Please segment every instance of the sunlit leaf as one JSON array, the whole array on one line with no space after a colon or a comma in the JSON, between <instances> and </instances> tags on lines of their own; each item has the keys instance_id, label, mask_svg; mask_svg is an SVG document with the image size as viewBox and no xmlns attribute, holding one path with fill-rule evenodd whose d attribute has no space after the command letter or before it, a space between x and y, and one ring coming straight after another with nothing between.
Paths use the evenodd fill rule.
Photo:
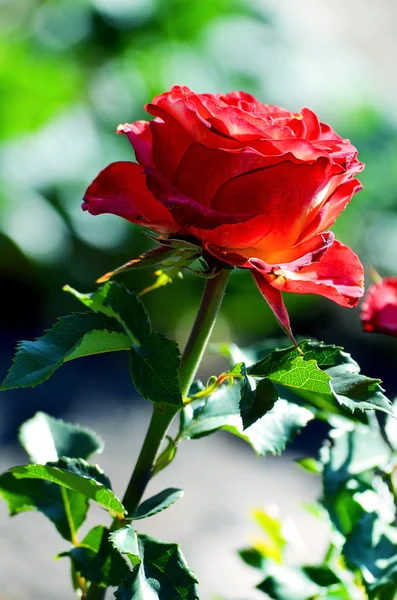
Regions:
<instances>
[{"instance_id":1,"label":"sunlit leaf","mask_svg":"<svg viewBox=\"0 0 397 600\"><path fill-rule=\"evenodd\" d=\"M60 419L54 418L42 412L38 412L21 426L19 434L19 440L33 462L38 463L54 462L63 456L71 458L81 458L86 460L93 454L102 452L103 448L103 441L91 430L81 426L68 423Z\"/></svg>"},{"instance_id":2,"label":"sunlit leaf","mask_svg":"<svg viewBox=\"0 0 397 600\"><path fill-rule=\"evenodd\" d=\"M35 479L48 481L59 485L77 492L97 502L103 506L114 516L124 515L125 511L123 505L113 492L109 481L100 468L96 465L90 464L83 460L63 458L55 463L49 463L45 465L29 465L13 467L10 471L17 479Z\"/></svg>"}]
</instances>

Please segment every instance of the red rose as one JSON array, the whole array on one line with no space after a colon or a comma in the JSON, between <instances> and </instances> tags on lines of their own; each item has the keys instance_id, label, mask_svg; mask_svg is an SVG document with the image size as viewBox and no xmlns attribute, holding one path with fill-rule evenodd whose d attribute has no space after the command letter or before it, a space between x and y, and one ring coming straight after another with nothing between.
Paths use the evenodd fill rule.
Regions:
<instances>
[{"instance_id":1,"label":"red rose","mask_svg":"<svg viewBox=\"0 0 397 600\"><path fill-rule=\"evenodd\" d=\"M100 173L85 194L83 208L93 214L112 213L166 235L194 236L205 250L226 263L250 269L259 288L283 327L290 333L289 319L280 292L313 293L328 297L343 306L355 306L363 293L363 269L358 257L346 246L335 240L333 234L327 231L362 184L354 177L364 168L357 158L357 150L348 140L340 138L328 125L319 122L315 114L307 108L298 113L258 102L253 96L243 92L233 92L225 95L195 94L185 87L174 86L171 91L158 96L145 108L156 119L119 126L118 132L126 134L134 148L138 163L126 162L113 163Z\"/></svg>"},{"instance_id":2,"label":"red rose","mask_svg":"<svg viewBox=\"0 0 397 600\"><path fill-rule=\"evenodd\" d=\"M397 336L397 277L386 277L370 287L361 306L361 319L364 331L382 333L394 336Z\"/></svg>"}]
</instances>

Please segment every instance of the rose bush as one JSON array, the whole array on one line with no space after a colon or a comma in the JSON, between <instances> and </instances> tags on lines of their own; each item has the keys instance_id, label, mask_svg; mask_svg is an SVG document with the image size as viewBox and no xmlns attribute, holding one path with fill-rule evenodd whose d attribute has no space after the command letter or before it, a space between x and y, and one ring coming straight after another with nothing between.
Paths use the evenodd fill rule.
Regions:
<instances>
[{"instance_id":1,"label":"rose bush","mask_svg":"<svg viewBox=\"0 0 397 600\"><path fill-rule=\"evenodd\" d=\"M397 277L386 277L375 283L369 288L364 301L361 306L361 319L364 330L368 332L374 332L397 336Z\"/></svg>"},{"instance_id":2,"label":"rose bush","mask_svg":"<svg viewBox=\"0 0 397 600\"><path fill-rule=\"evenodd\" d=\"M311 293L325 296L343 306L355 306L363 293L363 268L358 258L351 249L337 241L328 229L362 185L355 177L364 167L357 157L357 150L349 141L338 136L328 125L321 123L313 112L306 108L297 114L275 106L263 104L245 92L233 92L225 95L195 94L185 87L175 86L168 92L158 96L145 108L156 119L118 126L118 132L126 134L134 149L138 163L116 162L104 169L89 187L84 198L83 209L93 214L112 213L151 229L165 236L193 236L208 253L234 266L250 269L260 290L284 329L291 335L289 320L280 292Z\"/></svg>"}]
</instances>

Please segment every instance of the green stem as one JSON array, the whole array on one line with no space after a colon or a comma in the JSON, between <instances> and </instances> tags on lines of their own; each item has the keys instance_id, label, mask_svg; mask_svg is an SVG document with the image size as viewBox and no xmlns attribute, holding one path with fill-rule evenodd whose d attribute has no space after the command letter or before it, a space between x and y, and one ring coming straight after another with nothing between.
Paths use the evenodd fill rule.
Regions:
<instances>
[{"instance_id":1,"label":"green stem","mask_svg":"<svg viewBox=\"0 0 397 600\"><path fill-rule=\"evenodd\" d=\"M180 378L182 397L186 396L200 363L209 339L222 302L229 276L231 270L223 270L216 277L207 280L199 310L182 358L180 372ZM179 407L160 405L155 404L151 421L139 456L123 499L123 503L129 515L133 515L139 504L152 475L155 460L162 442L173 419L180 409Z\"/></svg>"},{"instance_id":2,"label":"green stem","mask_svg":"<svg viewBox=\"0 0 397 600\"><path fill-rule=\"evenodd\" d=\"M182 357L180 372L180 378L182 397L186 397L201 361L211 334L223 299L230 273L230 269L224 269L216 277L207 280L199 310L193 327ZM175 416L181 408L177 407L154 404L152 416L145 439L123 499L123 504L127 511L128 515L132 516L140 503L147 486L152 476L155 463L158 452L169 427ZM103 600L107 591L92 583L85 600ZM115 520L111 529L115 529L123 525L123 521Z\"/></svg>"},{"instance_id":3,"label":"green stem","mask_svg":"<svg viewBox=\"0 0 397 600\"><path fill-rule=\"evenodd\" d=\"M154 404L152 416L147 433L138 458L133 472L122 501L126 509L129 516L132 516L137 509L148 483L151 478L154 465L161 444L174 417L179 410L179 407L169 406Z\"/></svg>"},{"instance_id":4,"label":"green stem","mask_svg":"<svg viewBox=\"0 0 397 600\"><path fill-rule=\"evenodd\" d=\"M183 354L182 362L180 372L180 376L182 395L187 396L190 387L196 374L210 337L221 305L231 271L226 269L219 273L216 277L207 280L199 310L189 338Z\"/></svg>"}]
</instances>

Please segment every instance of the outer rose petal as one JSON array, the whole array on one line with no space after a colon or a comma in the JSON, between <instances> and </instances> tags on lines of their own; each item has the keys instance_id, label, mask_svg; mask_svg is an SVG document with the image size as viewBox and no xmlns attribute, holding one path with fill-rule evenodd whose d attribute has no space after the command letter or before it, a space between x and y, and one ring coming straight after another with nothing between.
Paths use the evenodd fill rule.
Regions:
<instances>
[{"instance_id":1,"label":"outer rose petal","mask_svg":"<svg viewBox=\"0 0 397 600\"><path fill-rule=\"evenodd\" d=\"M284 269L275 269L274 274L265 276L271 285L281 291L306 294L310 293L327 297L342 306L351 307L356 305L364 290L363 285L364 278L362 265L356 254L348 247L335 240L334 242L318 261L295 272Z\"/></svg>"},{"instance_id":2,"label":"outer rose petal","mask_svg":"<svg viewBox=\"0 0 397 600\"><path fill-rule=\"evenodd\" d=\"M361 314L360 316L364 331L383 333L388 335L397 336L397 277L386 277L380 281L370 286L364 301L361 306Z\"/></svg>"},{"instance_id":3,"label":"outer rose petal","mask_svg":"<svg viewBox=\"0 0 397 600\"><path fill-rule=\"evenodd\" d=\"M126 123L118 126L117 133L122 133L126 134L134 149L137 161L144 167L153 164L152 153L152 135L149 121L139 121L131 124Z\"/></svg>"},{"instance_id":4,"label":"outer rose petal","mask_svg":"<svg viewBox=\"0 0 397 600\"><path fill-rule=\"evenodd\" d=\"M297 347L297 343L294 338L290 324L289 316L280 291L271 286L265 276L260 271L255 269L252 272L253 277L260 291L264 297L276 318L280 326L293 343Z\"/></svg>"},{"instance_id":5,"label":"outer rose petal","mask_svg":"<svg viewBox=\"0 0 397 600\"><path fill-rule=\"evenodd\" d=\"M82 208L94 215L109 213L117 215L135 223L149 227L161 233L178 232L178 227L174 221L168 209L157 200L149 191L146 186L146 178L140 165L130 162L117 162L111 164L101 172L88 188L84 196Z\"/></svg>"},{"instance_id":6,"label":"outer rose petal","mask_svg":"<svg viewBox=\"0 0 397 600\"><path fill-rule=\"evenodd\" d=\"M358 179L352 179L341 184L329 198L305 231L301 235L302 240L306 239L307 237L326 230L334 223L339 215L345 208L352 198L353 195L362 189L362 185Z\"/></svg>"}]
</instances>

